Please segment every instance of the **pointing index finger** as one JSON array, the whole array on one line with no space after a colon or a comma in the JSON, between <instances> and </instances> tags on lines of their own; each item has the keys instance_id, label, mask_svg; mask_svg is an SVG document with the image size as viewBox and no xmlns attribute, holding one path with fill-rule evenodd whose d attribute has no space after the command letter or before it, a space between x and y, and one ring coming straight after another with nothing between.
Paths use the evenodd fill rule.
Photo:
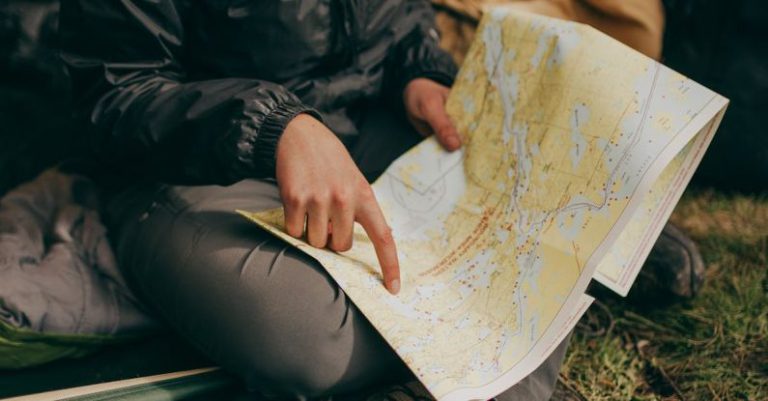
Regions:
<instances>
[{"instance_id":1,"label":"pointing index finger","mask_svg":"<svg viewBox=\"0 0 768 401\"><path fill-rule=\"evenodd\" d=\"M400 289L400 274L399 263L394 239L391 230L386 222L382 212L375 200L365 203L361 206L357 214L356 219L361 225L369 236L374 247L380 264L385 285L389 292L396 295Z\"/></svg>"}]
</instances>

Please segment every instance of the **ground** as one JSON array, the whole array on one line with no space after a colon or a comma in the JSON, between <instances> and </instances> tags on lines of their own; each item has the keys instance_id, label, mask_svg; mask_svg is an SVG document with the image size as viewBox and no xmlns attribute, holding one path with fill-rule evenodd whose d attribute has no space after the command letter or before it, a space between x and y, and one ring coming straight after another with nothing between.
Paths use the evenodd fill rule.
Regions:
<instances>
[{"instance_id":1,"label":"ground","mask_svg":"<svg viewBox=\"0 0 768 401\"><path fill-rule=\"evenodd\" d=\"M563 400L768 400L768 196L723 195L716 192L699 190L686 193L672 217L673 222L686 229L698 242L707 266L707 279L702 291L695 299L664 307L633 304L619 297L602 295L579 324L560 377L558 393Z\"/></svg>"}]
</instances>

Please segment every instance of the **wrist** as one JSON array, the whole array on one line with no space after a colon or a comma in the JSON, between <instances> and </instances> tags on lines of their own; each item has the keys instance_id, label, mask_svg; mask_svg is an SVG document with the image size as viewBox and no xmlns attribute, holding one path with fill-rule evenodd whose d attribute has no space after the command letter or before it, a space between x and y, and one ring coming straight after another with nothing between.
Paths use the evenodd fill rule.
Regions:
<instances>
[{"instance_id":1,"label":"wrist","mask_svg":"<svg viewBox=\"0 0 768 401\"><path fill-rule=\"evenodd\" d=\"M289 124L299 115L314 116L321 118L318 112L300 103L288 103L286 102L275 108L263 121L260 128L254 144L254 157L267 176L275 177L275 170L277 154L277 147Z\"/></svg>"},{"instance_id":2,"label":"wrist","mask_svg":"<svg viewBox=\"0 0 768 401\"><path fill-rule=\"evenodd\" d=\"M317 119L312 115L307 113L300 113L295 116L287 123L283 132L278 141L275 156L276 166L280 166L280 160L286 158L290 153L294 152L298 149L309 148L313 148L312 139L317 138L327 129L322 122Z\"/></svg>"}]
</instances>

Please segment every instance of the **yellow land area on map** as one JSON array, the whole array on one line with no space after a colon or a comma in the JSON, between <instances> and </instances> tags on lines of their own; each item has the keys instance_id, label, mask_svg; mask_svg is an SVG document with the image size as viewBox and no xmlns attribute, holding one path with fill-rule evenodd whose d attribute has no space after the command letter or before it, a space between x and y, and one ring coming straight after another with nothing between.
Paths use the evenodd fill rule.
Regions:
<instances>
[{"instance_id":1,"label":"yellow land area on map","mask_svg":"<svg viewBox=\"0 0 768 401\"><path fill-rule=\"evenodd\" d=\"M319 249L284 234L282 209L244 215L317 259L438 400L490 399L532 372L565 337L592 300L583 293L596 268L644 204L650 217L658 220L675 204L647 196L671 160L661 186L679 196L696 162L709 141L727 100L587 26L498 8L487 11L446 105L465 143L462 151L447 154L430 138L398 159L373 186L398 245L403 283L401 294L392 297L382 286L375 253L363 231L356 226L354 247L342 254ZM632 255L633 246L626 238L618 243ZM635 224L637 232L652 232L648 224Z\"/></svg>"}]
</instances>

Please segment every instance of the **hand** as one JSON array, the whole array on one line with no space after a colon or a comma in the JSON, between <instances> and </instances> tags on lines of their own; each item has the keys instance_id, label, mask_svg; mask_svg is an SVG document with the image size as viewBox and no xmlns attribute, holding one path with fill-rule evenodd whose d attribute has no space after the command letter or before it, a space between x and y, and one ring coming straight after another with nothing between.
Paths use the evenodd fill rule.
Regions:
<instances>
[{"instance_id":1,"label":"hand","mask_svg":"<svg viewBox=\"0 0 768 401\"><path fill-rule=\"evenodd\" d=\"M448 151L453 151L461 147L461 138L446 112L445 105L450 89L427 78L416 78L408 83L404 91L404 102L408 119L417 131L425 136L435 134L439 143Z\"/></svg>"},{"instance_id":2,"label":"hand","mask_svg":"<svg viewBox=\"0 0 768 401\"><path fill-rule=\"evenodd\" d=\"M319 248L329 247L335 251L345 251L351 249L354 222L359 222L372 241L381 267L385 285L391 293L396 294L400 287L399 264L394 240L370 186L351 158L344 146L332 132L319 121L306 114L300 114L288 123L278 143L276 159L276 176L285 210L285 225L287 233L299 239L304 232L306 218L307 239L310 245Z\"/></svg>"}]
</instances>

